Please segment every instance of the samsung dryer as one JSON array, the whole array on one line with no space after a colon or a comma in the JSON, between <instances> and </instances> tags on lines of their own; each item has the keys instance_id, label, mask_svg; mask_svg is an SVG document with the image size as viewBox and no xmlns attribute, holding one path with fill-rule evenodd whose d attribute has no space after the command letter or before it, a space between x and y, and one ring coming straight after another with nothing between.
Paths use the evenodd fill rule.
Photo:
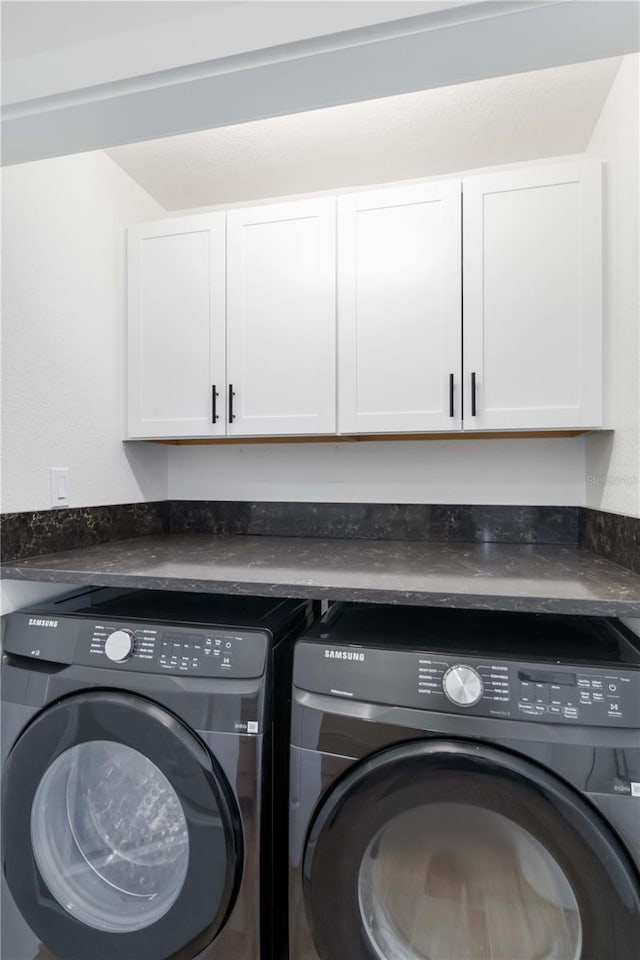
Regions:
<instances>
[{"instance_id":1,"label":"samsung dryer","mask_svg":"<svg viewBox=\"0 0 640 960\"><path fill-rule=\"evenodd\" d=\"M637 638L613 621L589 618L338 604L296 645L293 683L290 807L290 947L292 960L635 960L640 943L640 651Z\"/></svg>"},{"instance_id":2,"label":"samsung dryer","mask_svg":"<svg viewBox=\"0 0 640 960\"><path fill-rule=\"evenodd\" d=\"M275 715L272 691L276 670L285 676L292 638L308 624L308 602L162 592L97 589L9 615L4 641L2 697L3 814L2 960L191 960L273 960L272 940L272 744Z\"/></svg>"}]
</instances>

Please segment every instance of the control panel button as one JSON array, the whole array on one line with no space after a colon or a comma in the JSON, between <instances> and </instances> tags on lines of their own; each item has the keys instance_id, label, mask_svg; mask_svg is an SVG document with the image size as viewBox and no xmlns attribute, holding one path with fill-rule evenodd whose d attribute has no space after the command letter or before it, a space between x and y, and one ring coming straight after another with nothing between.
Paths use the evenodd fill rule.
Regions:
<instances>
[{"instance_id":1,"label":"control panel button","mask_svg":"<svg viewBox=\"0 0 640 960\"><path fill-rule=\"evenodd\" d=\"M446 672L443 679L443 689L447 697L455 704L468 707L477 704L483 695L483 683L481 677L475 669L466 665L455 665Z\"/></svg>"},{"instance_id":2,"label":"control panel button","mask_svg":"<svg viewBox=\"0 0 640 960\"><path fill-rule=\"evenodd\" d=\"M533 693L534 703L546 705L549 703L549 694L548 685L541 683L535 683L533 686Z\"/></svg>"},{"instance_id":3,"label":"control panel button","mask_svg":"<svg viewBox=\"0 0 640 960\"><path fill-rule=\"evenodd\" d=\"M132 656L134 648L134 634L129 630L121 629L113 632L107 637L105 644L105 654L112 662L121 663L126 661Z\"/></svg>"}]
</instances>

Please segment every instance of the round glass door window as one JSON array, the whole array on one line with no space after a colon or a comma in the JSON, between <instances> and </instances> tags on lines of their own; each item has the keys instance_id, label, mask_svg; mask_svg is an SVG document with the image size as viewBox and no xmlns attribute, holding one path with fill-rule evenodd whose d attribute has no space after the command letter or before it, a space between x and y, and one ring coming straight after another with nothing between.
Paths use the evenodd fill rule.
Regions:
<instances>
[{"instance_id":1,"label":"round glass door window","mask_svg":"<svg viewBox=\"0 0 640 960\"><path fill-rule=\"evenodd\" d=\"M518 824L495 812L464 804L436 804L415 808L392 819L371 841L361 864L358 882L359 904L365 929L376 956L383 960L392 957L396 960L578 960L581 954L582 934L578 906L567 876L544 846Z\"/></svg>"},{"instance_id":2,"label":"round glass door window","mask_svg":"<svg viewBox=\"0 0 640 960\"><path fill-rule=\"evenodd\" d=\"M144 755L128 746L110 741L91 741L74 746L60 755L42 777L33 801L31 816L31 843L37 866L53 897L77 920L100 931L130 933L152 925L172 907L183 886L189 862L189 840L186 819L178 796L163 772Z\"/></svg>"}]
</instances>

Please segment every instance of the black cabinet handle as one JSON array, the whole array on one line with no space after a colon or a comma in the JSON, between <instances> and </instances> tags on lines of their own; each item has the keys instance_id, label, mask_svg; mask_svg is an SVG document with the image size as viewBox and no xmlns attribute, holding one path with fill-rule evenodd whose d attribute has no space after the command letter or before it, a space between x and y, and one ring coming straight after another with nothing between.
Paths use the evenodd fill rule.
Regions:
<instances>
[{"instance_id":1,"label":"black cabinet handle","mask_svg":"<svg viewBox=\"0 0 640 960\"><path fill-rule=\"evenodd\" d=\"M214 424L218 421L217 406L217 400L218 394L215 383L212 387L212 423Z\"/></svg>"},{"instance_id":2,"label":"black cabinet handle","mask_svg":"<svg viewBox=\"0 0 640 960\"><path fill-rule=\"evenodd\" d=\"M449 376L449 415L452 419L455 415L454 410L454 375L452 372Z\"/></svg>"},{"instance_id":3,"label":"black cabinet handle","mask_svg":"<svg viewBox=\"0 0 640 960\"><path fill-rule=\"evenodd\" d=\"M230 382L228 389L228 405L229 423L233 423L235 418L233 410L233 399L235 396L235 391L233 390L233 386Z\"/></svg>"},{"instance_id":4,"label":"black cabinet handle","mask_svg":"<svg viewBox=\"0 0 640 960\"><path fill-rule=\"evenodd\" d=\"M476 417L476 373L472 371L471 376L471 416Z\"/></svg>"}]
</instances>

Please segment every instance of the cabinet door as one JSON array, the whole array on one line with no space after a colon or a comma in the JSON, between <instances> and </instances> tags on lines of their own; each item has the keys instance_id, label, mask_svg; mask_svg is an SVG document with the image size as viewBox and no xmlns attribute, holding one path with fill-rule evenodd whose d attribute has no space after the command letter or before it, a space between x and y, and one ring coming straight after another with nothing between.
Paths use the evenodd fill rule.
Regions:
<instances>
[{"instance_id":1,"label":"cabinet door","mask_svg":"<svg viewBox=\"0 0 640 960\"><path fill-rule=\"evenodd\" d=\"M335 202L332 197L229 211L228 216L227 278L228 386L230 405L228 412L228 434L237 436L335 433Z\"/></svg>"},{"instance_id":2,"label":"cabinet door","mask_svg":"<svg viewBox=\"0 0 640 960\"><path fill-rule=\"evenodd\" d=\"M385 189L342 197L339 201L339 282L338 305L339 352L339 429L341 433L423 432L461 429L461 182L449 182Z\"/></svg>"},{"instance_id":3,"label":"cabinet door","mask_svg":"<svg viewBox=\"0 0 640 960\"><path fill-rule=\"evenodd\" d=\"M224 435L226 427L225 404L225 213L216 214L187 217L131 227L128 234L128 438L178 437L200 437ZM214 423L214 387L217 393Z\"/></svg>"},{"instance_id":4,"label":"cabinet door","mask_svg":"<svg viewBox=\"0 0 640 960\"><path fill-rule=\"evenodd\" d=\"M602 329L601 168L597 160L561 163L465 179L463 187L464 221L464 430L535 429L596 427L602 425Z\"/></svg>"}]
</instances>

